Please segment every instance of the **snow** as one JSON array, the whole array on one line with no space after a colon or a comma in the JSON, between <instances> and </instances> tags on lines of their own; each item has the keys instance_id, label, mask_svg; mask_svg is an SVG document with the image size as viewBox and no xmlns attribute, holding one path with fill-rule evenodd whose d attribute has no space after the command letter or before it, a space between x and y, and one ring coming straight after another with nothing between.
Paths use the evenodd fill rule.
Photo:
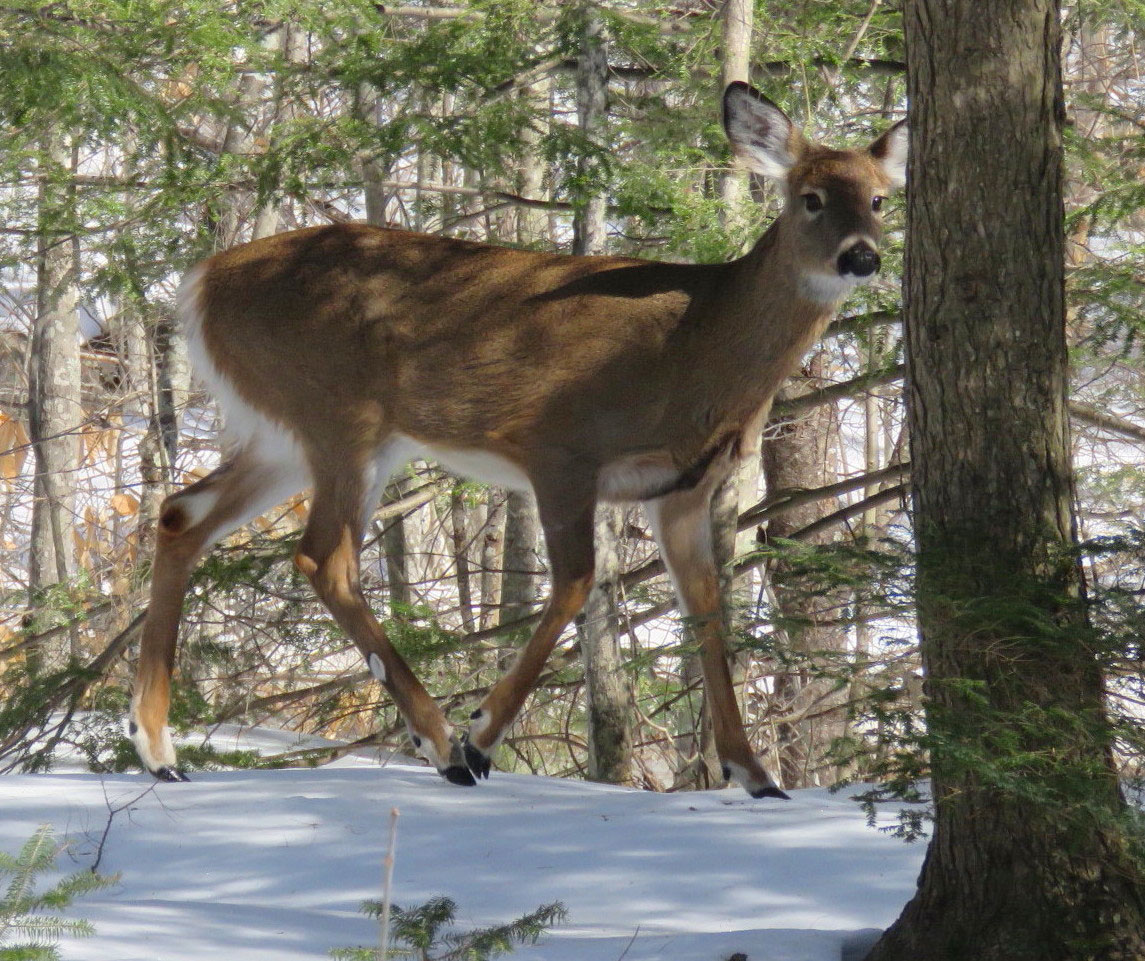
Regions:
<instances>
[{"instance_id":1,"label":"snow","mask_svg":"<svg viewBox=\"0 0 1145 961\"><path fill-rule=\"evenodd\" d=\"M896 916L913 892L924 849L870 828L847 792L793 791L791 802L753 801L737 788L699 793L657 794L595 784L497 772L473 789L451 786L430 769L403 758L385 764L352 755L322 768L197 774L189 784L156 784L139 775L101 776L77 772L0 778L0 849L14 852L39 824L49 822L71 842L59 865L69 872L92 864L112 808L127 806L112 818L99 870L123 875L118 886L77 901L66 913L95 923L95 938L64 942L64 956L73 961L297 961L327 957L331 947L376 943L377 925L357 911L362 900L379 897L391 807L400 809L394 883L394 902L409 907L444 894L458 903L458 924L464 929L512 920L551 900L564 901L569 920L513 956L530 961L724 960L740 951L751 961L832 961L855 956Z\"/></svg>"}]
</instances>

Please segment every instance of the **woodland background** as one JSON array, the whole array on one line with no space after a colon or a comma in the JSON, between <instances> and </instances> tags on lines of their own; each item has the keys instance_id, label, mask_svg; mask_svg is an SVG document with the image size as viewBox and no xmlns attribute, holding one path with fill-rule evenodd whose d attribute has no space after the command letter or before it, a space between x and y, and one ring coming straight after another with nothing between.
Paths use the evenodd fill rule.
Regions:
<instances>
[{"instance_id":1,"label":"woodland background","mask_svg":"<svg viewBox=\"0 0 1145 961\"><path fill-rule=\"evenodd\" d=\"M720 91L730 79L749 79L818 140L863 144L906 112L901 10L879 0L545 3L499 0L436 7L339 0L246 3L97 0L0 6L0 771L46 767L59 747L80 748L98 771L136 763L121 730L157 507L163 497L218 463L217 413L192 379L170 308L180 273L210 252L283 229L356 220L524 247L710 262L741 254L778 209L775 190L734 170L719 122ZM847 301L843 315L783 391L764 434L763 453L720 492L715 509L738 645L735 667L750 736L787 788L865 778L904 784L925 771L914 616L899 296L902 200L890 203L883 274ZM1139 643L1145 372L1140 340L1145 312L1145 4L1135 0L1066 4L1063 57L1067 103L1068 333L1072 364L1073 452L1083 567L1095 624L1123 640L1109 664L1109 699L1124 722L1116 753L1127 777L1142 773L1133 733L1145 693ZM495 760L499 767L636 784L661 791L721 782L703 715L698 666L639 509L606 508L598 514L598 588ZM287 504L219 545L197 575L186 613L173 713L184 728L244 720L406 750L404 724L290 563L306 500ZM453 479L420 463L392 482L372 523L362 566L370 600L403 654L456 718L471 708L511 658L545 591L545 559L530 498ZM203 750L181 753L188 764L320 762L329 751L257 759Z\"/></svg>"}]
</instances>

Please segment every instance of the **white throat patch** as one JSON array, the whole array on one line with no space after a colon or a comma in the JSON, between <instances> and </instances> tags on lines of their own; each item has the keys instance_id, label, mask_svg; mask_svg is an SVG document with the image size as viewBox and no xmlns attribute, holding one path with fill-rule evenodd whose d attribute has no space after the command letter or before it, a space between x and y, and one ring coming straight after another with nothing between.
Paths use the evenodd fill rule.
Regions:
<instances>
[{"instance_id":1,"label":"white throat patch","mask_svg":"<svg viewBox=\"0 0 1145 961\"><path fill-rule=\"evenodd\" d=\"M857 286L870 278L861 278L851 274L841 275L834 273L812 273L801 275L799 281L800 294L807 299L822 304L833 304L842 300Z\"/></svg>"}]
</instances>

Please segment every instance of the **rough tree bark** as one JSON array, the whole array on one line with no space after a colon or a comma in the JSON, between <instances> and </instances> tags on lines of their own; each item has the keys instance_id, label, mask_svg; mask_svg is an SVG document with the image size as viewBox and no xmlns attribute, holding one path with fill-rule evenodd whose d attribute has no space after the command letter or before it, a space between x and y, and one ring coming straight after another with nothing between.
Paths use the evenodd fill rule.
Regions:
<instances>
[{"instance_id":1,"label":"rough tree bark","mask_svg":"<svg viewBox=\"0 0 1145 961\"><path fill-rule=\"evenodd\" d=\"M74 488L80 460L79 428L83 423L78 322L78 263L73 241L66 230L71 222L74 197L59 175L73 171L73 151L63 138L56 137L44 143L45 173L39 188L39 233L36 266L37 300L29 357L29 434L34 454L34 498L29 583L32 609L39 605L43 590L52 584L68 582L74 570ZM37 651L29 663L47 668L60 667L75 651L76 636L73 631L62 647L57 643Z\"/></svg>"},{"instance_id":2,"label":"rough tree bark","mask_svg":"<svg viewBox=\"0 0 1145 961\"><path fill-rule=\"evenodd\" d=\"M462 628L467 632L471 632L475 629L474 602L471 577L469 508L465 500L463 484L457 483L451 492L449 520L447 525L450 537L459 599L459 614Z\"/></svg>"},{"instance_id":3,"label":"rough tree bark","mask_svg":"<svg viewBox=\"0 0 1145 961\"><path fill-rule=\"evenodd\" d=\"M540 583L539 575L543 567L539 553L540 533L539 518L530 493L510 490L506 496L503 540L500 624L504 625L532 614L536 608ZM544 198L545 166L538 148L541 137L541 130L529 127L522 131L523 154L517 169L517 191L521 196L540 199ZM512 219L515 236L504 238L528 246L537 246L549 241L549 218L544 211L523 207L514 209ZM546 80L521 92L520 96L531 101L541 113L549 109L550 83Z\"/></svg>"},{"instance_id":4,"label":"rough tree bark","mask_svg":"<svg viewBox=\"0 0 1145 961\"><path fill-rule=\"evenodd\" d=\"M404 516L398 515L387 520L380 530L381 548L385 559L387 592L389 597L391 616L412 603L409 569L406 522ZM362 161L366 222L377 227L387 227L386 208L390 198L383 185L390 170L376 159L370 158ZM365 122L377 124L379 120L379 99L374 89L366 87L360 93L360 108ZM395 477L388 486L385 495L387 501L397 500L403 495L406 482L405 477Z\"/></svg>"},{"instance_id":5,"label":"rough tree bark","mask_svg":"<svg viewBox=\"0 0 1145 961\"><path fill-rule=\"evenodd\" d=\"M530 494L511 490L507 495L503 556L503 572L500 625L508 624L532 614L538 602L539 574L542 568L538 547L540 534L539 519Z\"/></svg>"},{"instance_id":6,"label":"rough tree bark","mask_svg":"<svg viewBox=\"0 0 1145 961\"><path fill-rule=\"evenodd\" d=\"M757 458L748 458L717 488L712 503L712 529L717 561L721 570L721 589L728 618L733 619L750 604L750 575L737 579L731 576L731 564L737 553L737 534L740 503L756 501L761 464ZM676 772L674 787L708 788L724 782L706 700L696 695L693 700L700 702L698 722L690 723L685 716L683 727L675 740L678 753L685 762ZM750 53L754 9L751 0L727 0L721 11L722 48L717 97L721 98L727 85L735 81L749 81ZM720 175L717 188L722 204L720 216L724 226L733 231L742 227L743 205L749 194L749 174L733 166ZM686 658L682 668L683 681L689 686L700 686L703 672L696 652ZM743 666L733 656L732 669L737 681L743 677Z\"/></svg>"},{"instance_id":7,"label":"rough tree bark","mask_svg":"<svg viewBox=\"0 0 1145 961\"><path fill-rule=\"evenodd\" d=\"M533 199L545 199L545 182L546 168L539 149L543 131L548 125L547 119L543 119L535 126L529 126L521 131L521 141L524 152L517 170L517 192L521 196ZM549 217L544 211L526 207L515 208L516 240L519 244L533 246L550 240L549 231ZM521 91L521 98L530 102L539 113L544 114L550 109L551 84L546 80Z\"/></svg>"},{"instance_id":8,"label":"rough tree bark","mask_svg":"<svg viewBox=\"0 0 1145 961\"><path fill-rule=\"evenodd\" d=\"M1060 70L1060 8L1056 0L907 0L905 12L911 123L906 310L908 397L918 551L918 610L926 681L936 819L917 894L871 953L869 961L939 959L948 961L1125 961L1145 957L1145 885L1118 829L1120 804L1104 721L1103 673L1082 629L1072 529L1063 284L1062 127L1065 121Z\"/></svg>"},{"instance_id":9,"label":"rough tree bark","mask_svg":"<svg viewBox=\"0 0 1145 961\"><path fill-rule=\"evenodd\" d=\"M633 783L633 750L632 719L635 712L631 684L623 666L618 597L618 580L621 570L619 550L624 511L613 505L600 505L595 520L596 560L596 578L582 617L578 624L585 675L586 698L588 711L588 754L587 775L590 780L619 784Z\"/></svg>"},{"instance_id":10,"label":"rough tree bark","mask_svg":"<svg viewBox=\"0 0 1145 961\"><path fill-rule=\"evenodd\" d=\"M618 543L622 520L622 510L612 505L598 505L595 525L596 555L595 583L586 602L581 623L581 653L585 665L588 727L588 778L613 783L629 783L632 777L632 707L630 683L623 670L619 636L618 593L620 572ZM608 66L603 24L599 16L585 11L577 70L577 96L579 124L585 135L598 142L605 142L608 108ZM607 198L595 193L574 216L574 254L597 254L605 252Z\"/></svg>"},{"instance_id":11,"label":"rough tree bark","mask_svg":"<svg viewBox=\"0 0 1145 961\"><path fill-rule=\"evenodd\" d=\"M481 536L480 613L479 628L485 630L494 627L499 616L503 570L503 555L505 520L505 494L499 490L491 489L485 495L485 509Z\"/></svg>"},{"instance_id":12,"label":"rough tree bark","mask_svg":"<svg viewBox=\"0 0 1145 961\"><path fill-rule=\"evenodd\" d=\"M608 63L603 21L586 8L584 12L577 66L576 83L578 122L582 133L593 143L606 143L608 111ZM606 251L607 243L606 223L607 197L599 192L592 192L574 215L573 254L601 254ZM578 167L584 167L585 161L578 158Z\"/></svg>"},{"instance_id":13,"label":"rough tree bark","mask_svg":"<svg viewBox=\"0 0 1145 961\"><path fill-rule=\"evenodd\" d=\"M790 567L780 561L769 568L768 575L776 605L784 620L795 664L776 676L774 696L781 714L791 718L777 725L779 762L782 784L788 788L818 785L816 770L832 740L843 733L846 719L842 703L846 696L830 678L815 677L811 669L812 659L823 660L819 652L844 651L847 641L845 629L827 622L837 619L844 600L837 590L814 594L792 581ZM773 424L763 448L763 464L769 495L784 490L813 489L835 482L838 478L833 466L837 431L833 406L824 405L781 425ZM780 514L768 522L769 537L787 538L832 511L831 501L816 501ZM825 355L817 351L803 371L803 381L790 381L785 393L793 389L806 391L808 384L821 381ZM825 543L835 535L829 530L811 539L811 543Z\"/></svg>"},{"instance_id":14,"label":"rough tree bark","mask_svg":"<svg viewBox=\"0 0 1145 961\"><path fill-rule=\"evenodd\" d=\"M111 332L122 370L123 418L132 429L139 431L137 454L139 466L140 485L138 490L139 507L136 519L135 554L137 558L150 557L153 548L154 532L160 503L164 495L166 478L161 469L160 449L162 442L158 419L153 402L155 370L151 332L142 298L127 296L121 302L120 309L111 322Z\"/></svg>"},{"instance_id":15,"label":"rough tree bark","mask_svg":"<svg viewBox=\"0 0 1145 961\"><path fill-rule=\"evenodd\" d=\"M281 90L276 90L272 98L275 107L267 112L262 105L272 78L266 73L248 72L241 77L235 96L235 119L229 123L224 133L221 149L223 154L248 155L259 151L258 140L267 136L274 119L283 109ZM219 222L218 241L223 250L239 242L245 220L249 217L251 226L250 241L276 233L279 217L279 208L273 201L255 206L255 193L247 189L238 187L227 189ZM278 50L287 60L302 37L302 32L285 24L279 24L264 35L263 46L270 50Z\"/></svg>"}]
</instances>

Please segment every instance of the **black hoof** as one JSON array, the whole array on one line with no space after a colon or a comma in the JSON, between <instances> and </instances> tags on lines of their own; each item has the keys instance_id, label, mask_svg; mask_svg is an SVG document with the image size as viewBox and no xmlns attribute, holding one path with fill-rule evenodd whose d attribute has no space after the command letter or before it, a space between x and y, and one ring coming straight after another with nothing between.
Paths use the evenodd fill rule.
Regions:
<instances>
[{"instance_id":1,"label":"black hoof","mask_svg":"<svg viewBox=\"0 0 1145 961\"><path fill-rule=\"evenodd\" d=\"M780 789L776 787L769 786L758 790L749 792L752 798L759 799L768 797L786 800L790 800L790 796Z\"/></svg>"},{"instance_id":2,"label":"black hoof","mask_svg":"<svg viewBox=\"0 0 1145 961\"><path fill-rule=\"evenodd\" d=\"M190 782L190 778L180 769L169 765L165 765L150 773L158 780L170 783Z\"/></svg>"},{"instance_id":3,"label":"black hoof","mask_svg":"<svg viewBox=\"0 0 1145 961\"><path fill-rule=\"evenodd\" d=\"M476 785L476 781L473 775L467 767L456 765L451 765L444 770L440 772L446 780L455 785L471 787Z\"/></svg>"},{"instance_id":4,"label":"black hoof","mask_svg":"<svg viewBox=\"0 0 1145 961\"><path fill-rule=\"evenodd\" d=\"M491 768L491 760L467 740L464 745L465 759L469 768L476 777L488 779Z\"/></svg>"}]
</instances>

